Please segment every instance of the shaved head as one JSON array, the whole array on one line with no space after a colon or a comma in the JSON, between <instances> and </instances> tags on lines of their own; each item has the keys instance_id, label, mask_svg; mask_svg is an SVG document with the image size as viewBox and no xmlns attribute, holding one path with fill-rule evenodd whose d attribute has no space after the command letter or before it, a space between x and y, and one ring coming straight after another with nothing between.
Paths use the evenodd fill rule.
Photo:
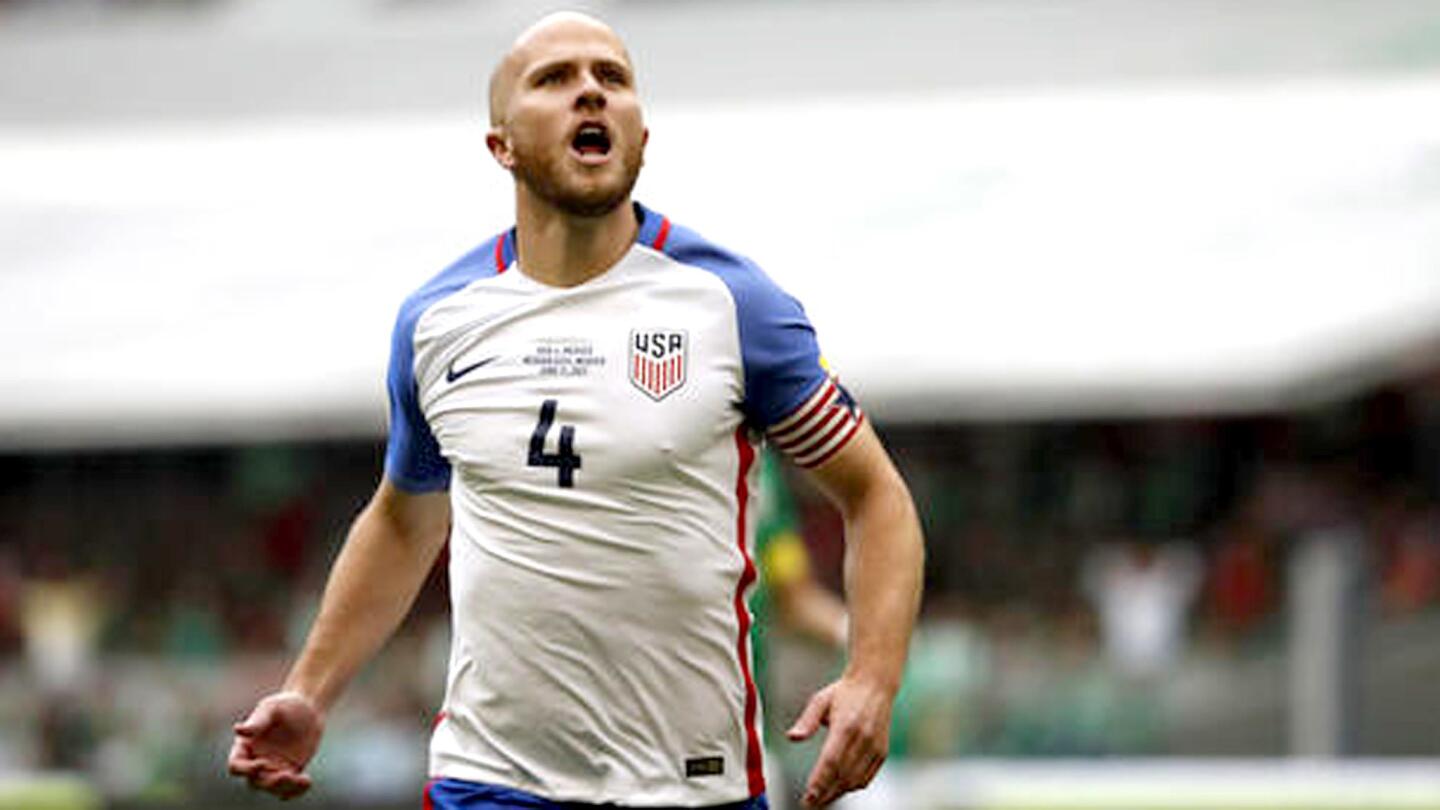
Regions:
<instances>
[{"instance_id":1,"label":"shaved head","mask_svg":"<svg viewBox=\"0 0 1440 810\"><path fill-rule=\"evenodd\" d=\"M515 177L519 206L539 205L580 217L601 217L626 201L637 179L648 138L628 52L618 36L606 23L574 11L547 15L520 34L492 73L489 90L490 126L485 142L498 163Z\"/></svg>"},{"instance_id":2,"label":"shaved head","mask_svg":"<svg viewBox=\"0 0 1440 810\"><path fill-rule=\"evenodd\" d=\"M604 22L590 15L575 11L561 11L547 15L520 34L492 72L489 84L489 111L491 127L498 127L504 122L506 110L515 87L528 65L543 52L544 46L557 37L580 34L600 35L609 39L623 57L628 67L632 64L629 54L618 34Z\"/></svg>"}]
</instances>

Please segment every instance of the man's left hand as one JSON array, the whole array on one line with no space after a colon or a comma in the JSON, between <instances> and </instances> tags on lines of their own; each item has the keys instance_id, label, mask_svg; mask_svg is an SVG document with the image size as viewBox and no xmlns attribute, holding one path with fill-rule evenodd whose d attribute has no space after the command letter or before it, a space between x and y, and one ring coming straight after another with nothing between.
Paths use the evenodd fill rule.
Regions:
<instances>
[{"instance_id":1,"label":"man's left hand","mask_svg":"<svg viewBox=\"0 0 1440 810\"><path fill-rule=\"evenodd\" d=\"M806 807L824 807L846 792L861 789L870 783L885 760L888 750L893 693L880 686L849 677L844 677L815 693L786 736L793 742L808 739L823 725L830 729L808 781L803 801Z\"/></svg>"}]
</instances>

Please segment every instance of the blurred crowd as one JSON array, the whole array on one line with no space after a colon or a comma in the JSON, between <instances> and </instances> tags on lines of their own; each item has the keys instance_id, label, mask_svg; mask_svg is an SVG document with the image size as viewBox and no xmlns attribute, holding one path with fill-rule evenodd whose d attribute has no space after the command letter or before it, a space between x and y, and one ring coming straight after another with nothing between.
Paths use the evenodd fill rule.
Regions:
<instances>
[{"instance_id":1,"label":"blurred crowd","mask_svg":"<svg viewBox=\"0 0 1440 810\"><path fill-rule=\"evenodd\" d=\"M1179 681L1213 661L1225 666L1267 658L1272 676L1283 683L1291 554L1301 543L1322 538L1354 538L1364 624L1433 616L1440 601L1440 375L1427 375L1356 399L1303 412L1252 417L976 426L896 434L894 444L924 512L930 558L927 602L915 646L897 747L909 755L1097 756L1163 754L1283 754L1284 729L1272 729L1260 748L1235 752L1193 731L1225 717L1235 682L1183 685L1209 691L1186 707ZM842 551L830 517L816 507L810 537L826 539L832 564ZM1385 739L1386 728L1370 728L1366 738L1379 750L1401 750L1412 743ZM1232 725L1263 723L1241 711ZM1412 677L1406 688L1428 689ZM1271 713L1283 723L1284 704Z\"/></svg>"},{"instance_id":2,"label":"blurred crowd","mask_svg":"<svg viewBox=\"0 0 1440 810\"><path fill-rule=\"evenodd\" d=\"M231 727L260 693L278 684L317 607L326 572L349 522L373 489L380 466L379 448L369 443L79 454L4 459L0 464L0 762L0 773L47 769L83 773L109 795L164 800L233 789L222 770ZM329 792L373 799L414 798L423 774L428 717L438 702L448 644L444 584L437 569L406 628L332 719L330 739L318 768L344 773Z\"/></svg>"},{"instance_id":3,"label":"blurred crowd","mask_svg":"<svg viewBox=\"0 0 1440 810\"><path fill-rule=\"evenodd\" d=\"M1199 661L1265 656L1283 644L1287 553L1308 534L1344 528L1360 538L1368 609L1381 620L1433 615L1440 600L1440 374L1305 412L1261 416L1017 424L880 426L917 495L928 535L927 596L896 718L895 756L1107 756L1195 750L1173 713L1175 675ZM0 456L0 773L63 769L85 774L112 796L167 798L236 790L221 773L229 726L261 691L277 683L315 609L330 560L380 472L380 447L369 442ZM432 713L439 701L448 641L445 580L436 572L401 635L342 703L317 767L331 796L403 799L418 791ZM795 481L816 570L838 589L843 549L839 519L803 482ZM810 667L780 671L818 680L834 662L827 657ZM778 687L802 695L814 681Z\"/></svg>"}]
</instances>

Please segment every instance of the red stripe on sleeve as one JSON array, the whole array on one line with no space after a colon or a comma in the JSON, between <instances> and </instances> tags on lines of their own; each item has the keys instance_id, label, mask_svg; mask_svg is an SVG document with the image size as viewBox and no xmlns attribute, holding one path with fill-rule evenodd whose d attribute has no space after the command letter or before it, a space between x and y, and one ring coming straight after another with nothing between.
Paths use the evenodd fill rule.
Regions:
<instances>
[{"instance_id":1,"label":"red stripe on sleeve","mask_svg":"<svg viewBox=\"0 0 1440 810\"><path fill-rule=\"evenodd\" d=\"M847 412L842 406L829 408L828 412L811 420L804 426L804 430L797 432L801 426L797 426L789 435L782 439L774 436L777 445L786 452L793 455L803 455L801 448L810 444L814 438L822 432L828 430L837 418L844 420Z\"/></svg>"},{"instance_id":2,"label":"red stripe on sleeve","mask_svg":"<svg viewBox=\"0 0 1440 810\"><path fill-rule=\"evenodd\" d=\"M807 445L804 452L797 452L791 453L798 462L824 447L843 430L854 425L854 419L850 414L842 409L836 411L841 414L841 418L828 427L820 438L814 440Z\"/></svg>"},{"instance_id":3,"label":"red stripe on sleeve","mask_svg":"<svg viewBox=\"0 0 1440 810\"><path fill-rule=\"evenodd\" d=\"M756 569L747 549L748 474L755 459L755 450L746 436L745 429L742 425L736 429L735 438L739 460L736 493L738 505L737 516L737 541L744 563L743 571L735 592L734 607L739 627L737 653L745 686L744 720L746 736L746 769L751 798L759 796L766 790L759 733L756 725L757 693L750 669L748 645L750 625L750 617L744 601L745 591L756 579Z\"/></svg>"},{"instance_id":4,"label":"red stripe on sleeve","mask_svg":"<svg viewBox=\"0 0 1440 810\"><path fill-rule=\"evenodd\" d=\"M810 399L796 410L804 409L800 415L792 414L779 421L776 425L785 425L785 427L777 430L773 425L770 430L770 435L778 440L785 440L792 431L803 430L803 426L811 419L826 405L839 394L833 380L827 378L824 383Z\"/></svg>"},{"instance_id":5,"label":"red stripe on sleeve","mask_svg":"<svg viewBox=\"0 0 1440 810\"><path fill-rule=\"evenodd\" d=\"M804 466L807 468L815 468L827 461L843 448L848 445L858 431L865 418L862 411L853 423L848 434L827 451L820 457L808 462Z\"/></svg>"}]
</instances>

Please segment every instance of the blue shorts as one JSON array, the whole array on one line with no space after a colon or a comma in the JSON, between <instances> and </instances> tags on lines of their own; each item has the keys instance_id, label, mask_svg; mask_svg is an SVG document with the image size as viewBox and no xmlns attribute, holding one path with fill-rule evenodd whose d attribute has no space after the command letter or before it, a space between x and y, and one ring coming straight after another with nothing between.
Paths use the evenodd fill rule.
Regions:
<instances>
[{"instance_id":1,"label":"blue shorts","mask_svg":"<svg viewBox=\"0 0 1440 810\"><path fill-rule=\"evenodd\" d=\"M557 802L510 788L453 779L440 779L427 784L424 794L424 810L586 810L590 808L616 808L622 806L611 804L598 805L574 802ZM765 795L743 801L711 806L711 810L770 810Z\"/></svg>"}]
</instances>

